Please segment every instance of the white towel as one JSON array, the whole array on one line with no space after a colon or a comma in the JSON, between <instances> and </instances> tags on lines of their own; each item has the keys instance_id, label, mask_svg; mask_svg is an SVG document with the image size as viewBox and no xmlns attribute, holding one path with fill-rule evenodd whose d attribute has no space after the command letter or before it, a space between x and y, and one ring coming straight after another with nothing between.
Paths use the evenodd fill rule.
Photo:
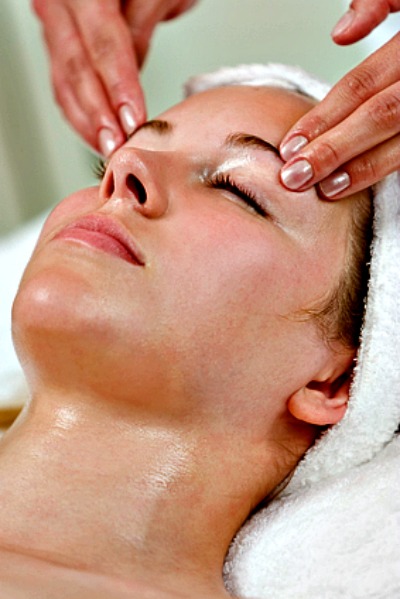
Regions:
<instances>
[{"instance_id":1,"label":"white towel","mask_svg":"<svg viewBox=\"0 0 400 599\"><path fill-rule=\"evenodd\" d=\"M372 460L332 479L322 481L304 490L273 501L268 508L258 514L242 528L231 548L225 567L225 578L228 589L237 597L272 599L400 599L400 437L396 437Z\"/></svg>"},{"instance_id":2,"label":"white towel","mask_svg":"<svg viewBox=\"0 0 400 599\"><path fill-rule=\"evenodd\" d=\"M44 221L46 215L42 215L14 233L0 239L0 278L1 282L0 303L0 409L7 409L22 406L28 397L28 390L23 373L13 347L11 332L11 308L22 274L31 254Z\"/></svg>"},{"instance_id":3,"label":"white towel","mask_svg":"<svg viewBox=\"0 0 400 599\"><path fill-rule=\"evenodd\" d=\"M225 578L228 589L241 598L279 599L400 598L400 482L397 474L400 464L400 440L394 435L400 421L400 184L397 172L377 185L374 191L374 235L366 316L348 410L343 420L327 432L307 453L298 466L291 480L278 497L249 521L238 534L232 545L225 564ZM330 88L299 68L276 64L264 65L244 65L193 78L187 84L185 93L190 94L221 86L233 85L272 86L295 90L321 101Z\"/></svg>"}]
</instances>

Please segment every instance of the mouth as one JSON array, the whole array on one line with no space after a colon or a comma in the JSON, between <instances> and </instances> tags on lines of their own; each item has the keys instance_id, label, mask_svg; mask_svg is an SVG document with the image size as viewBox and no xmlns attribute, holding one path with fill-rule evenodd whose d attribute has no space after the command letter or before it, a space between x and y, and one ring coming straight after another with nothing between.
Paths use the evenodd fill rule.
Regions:
<instances>
[{"instance_id":1,"label":"mouth","mask_svg":"<svg viewBox=\"0 0 400 599\"><path fill-rule=\"evenodd\" d=\"M136 245L131 236L118 222L109 217L98 214L86 216L65 227L53 238L69 240L88 245L136 265L141 266L145 265L144 257L141 251Z\"/></svg>"}]
</instances>

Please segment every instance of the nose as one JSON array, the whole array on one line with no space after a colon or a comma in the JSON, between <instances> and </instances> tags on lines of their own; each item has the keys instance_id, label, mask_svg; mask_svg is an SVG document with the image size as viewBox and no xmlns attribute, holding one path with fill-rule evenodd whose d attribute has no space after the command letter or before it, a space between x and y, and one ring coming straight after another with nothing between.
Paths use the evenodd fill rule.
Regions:
<instances>
[{"instance_id":1,"label":"nose","mask_svg":"<svg viewBox=\"0 0 400 599\"><path fill-rule=\"evenodd\" d=\"M162 216L166 211L168 206L167 191L162 183L161 153L157 152L126 147L117 151L110 160L100 188L100 196L102 200L118 199L129 200L133 208L147 217L154 218Z\"/></svg>"}]
</instances>

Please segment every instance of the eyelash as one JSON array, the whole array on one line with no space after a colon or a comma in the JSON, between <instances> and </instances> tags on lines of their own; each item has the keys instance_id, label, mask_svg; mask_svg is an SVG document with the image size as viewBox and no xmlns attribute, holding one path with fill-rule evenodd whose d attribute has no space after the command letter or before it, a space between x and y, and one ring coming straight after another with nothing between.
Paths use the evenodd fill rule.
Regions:
<instances>
[{"instance_id":1,"label":"eyelash","mask_svg":"<svg viewBox=\"0 0 400 599\"><path fill-rule=\"evenodd\" d=\"M106 161L101 158L97 158L99 159L92 165L92 170L94 177L100 181L102 181L105 175L107 167Z\"/></svg>"},{"instance_id":2,"label":"eyelash","mask_svg":"<svg viewBox=\"0 0 400 599\"><path fill-rule=\"evenodd\" d=\"M267 211L260 205L254 193L247 189L245 187L234 182L230 174L224 173L218 173L210 177L206 184L212 188L225 190L231 192L242 200L260 216L267 217L268 215Z\"/></svg>"}]
</instances>

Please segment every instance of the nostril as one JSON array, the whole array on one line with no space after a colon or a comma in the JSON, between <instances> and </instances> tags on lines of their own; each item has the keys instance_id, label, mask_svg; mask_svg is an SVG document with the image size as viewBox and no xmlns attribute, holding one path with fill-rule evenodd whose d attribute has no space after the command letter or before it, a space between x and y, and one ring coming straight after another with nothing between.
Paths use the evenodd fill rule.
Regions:
<instances>
[{"instance_id":1,"label":"nostril","mask_svg":"<svg viewBox=\"0 0 400 599\"><path fill-rule=\"evenodd\" d=\"M139 204L144 204L147 199L147 193L143 185L137 177L132 174L128 174L126 178L126 185L129 190L134 193L138 200Z\"/></svg>"},{"instance_id":2,"label":"nostril","mask_svg":"<svg viewBox=\"0 0 400 599\"><path fill-rule=\"evenodd\" d=\"M105 188L104 186L106 196L110 198L113 194L115 189L113 172L112 174L112 171L105 181Z\"/></svg>"}]
</instances>

